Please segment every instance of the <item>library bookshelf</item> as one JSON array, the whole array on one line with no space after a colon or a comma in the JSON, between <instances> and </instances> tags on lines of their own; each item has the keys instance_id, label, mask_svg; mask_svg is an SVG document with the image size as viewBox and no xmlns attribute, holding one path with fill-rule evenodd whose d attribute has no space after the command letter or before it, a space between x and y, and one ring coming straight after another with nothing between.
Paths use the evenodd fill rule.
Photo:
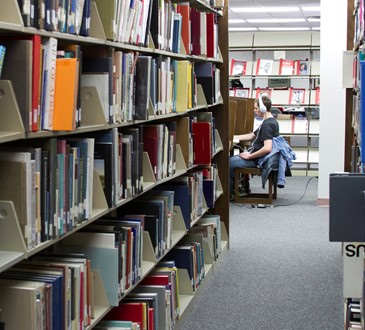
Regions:
<instances>
[{"instance_id":1,"label":"library bookshelf","mask_svg":"<svg viewBox=\"0 0 365 330\"><path fill-rule=\"evenodd\" d=\"M140 34L142 27L131 24L129 37L122 34L123 28L116 25L126 1L109 0L76 2L85 6L74 26L68 27L68 18L58 17L57 26L47 27L30 15L27 1L5 0L0 15L0 44L6 47L0 84L0 166L3 170L0 203L0 281L1 319L9 329L20 329L25 321L28 329L43 329L48 321L61 328L73 327L98 328L115 309L122 313L132 298L143 291L144 285L160 272L171 279L169 304L154 306L172 315L165 324L166 328L178 327L179 320L189 309L189 304L217 265L218 258L229 248L228 147L228 2L194 0L189 2L165 1L162 8L159 1L136 1L135 15L146 22L143 38ZM70 129L53 130L57 108L46 104L43 90L54 78L45 73L44 64L53 56L51 51L45 56L48 41L53 43L58 51L55 64L73 63L76 82L69 79L61 94L73 83L73 102ZM12 293L19 292L19 286L29 286L29 297L47 299L39 273L34 271L34 264L51 266L53 274L42 271L53 289L57 280L67 273L68 285L64 289L65 300L58 296L60 306L75 306L76 316L64 307L60 316L51 321L47 312L56 306L40 307L22 302L26 321L12 318L12 309L18 301L11 301ZM174 22L170 21L172 30L160 25L162 17L167 21L172 14L181 25L186 11L195 15L203 22L210 22L214 34L209 36L201 23L201 37L211 38L209 45L191 40L183 32L172 35ZM169 259L182 246L190 246L189 258L194 261L193 267L179 267L181 259ZM159 329L152 309L145 302L138 307L147 309L148 320L130 320L143 326L150 322L150 329ZM143 215L143 221L113 223L113 230L105 227L106 221L126 221L125 214ZM25 84L19 84L20 68L10 66L19 55L23 61ZM143 214L149 204L158 204L159 215ZM30 284L30 275L18 275L20 271L35 274L39 284ZM181 189L175 187L184 187L188 194L181 202L176 199ZM22 192L20 201L10 193L10 187ZM213 67L214 77L200 72ZM160 130L158 137L148 136L150 130ZM152 219L156 225L147 228L146 218ZM86 32L82 32L83 15L86 15ZM198 231L210 227L209 237ZM28 53L19 53L17 46L25 48ZM141 11L144 5L147 14L144 18ZM196 161L201 154L206 158L202 161ZM56 16L59 8L50 8ZM35 99L39 102L35 108L31 104ZM71 285L77 287L71 297ZM169 190L168 198L160 196ZM39 80L32 80L36 71ZM206 150L200 149L203 139ZM15 159L7 154L18 153ZM122 70L129 64L127 74ZM36 87L39 94L32 95ZM62 116L58 125L64 124ZM35 57L36 46L39 52Z\"/></svg>"},{"instance_id":2,"label":"library bookshelf","mask_svg":"<svg viewBox=\"0 0 365 330\"><path fill-rule=\"evenodd\" d=\"M320 108L320 59L319 34L315 32L305 33L286 33L287 38L277 37L272 32L262 32L258 33L245 33L243 38L236 38L234 32L230 36L229 57L230 73L235 72L232 67L236 61L244 62L246 67L245 74L230 75L230 95L248 97L240 92L244 89L250 98L255 98L261 93L267 93L272 100L272 110L284 115L278 117L282 135L288 138L293 149L296 153L297 157L292 168L295 174L312 176L318 173L319 120ZM287 44L282 44L285 39Z\"/></svg>"}]
</instances>

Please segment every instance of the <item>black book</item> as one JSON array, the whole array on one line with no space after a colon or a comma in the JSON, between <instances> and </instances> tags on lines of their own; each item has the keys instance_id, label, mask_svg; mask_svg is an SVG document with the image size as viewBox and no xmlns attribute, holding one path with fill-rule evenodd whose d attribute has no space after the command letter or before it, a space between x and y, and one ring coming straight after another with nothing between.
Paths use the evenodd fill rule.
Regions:
<instances>
[{"instance_id":1,"label":"black book","mask_svg":"<svg viewBox=\"0 0 365 330\"><path fill-rule=\"evenodd\" d=\"M151 56L139 56L137 60L135 80L135 105L134 120L148 120L148 109L150 98L150 84L151 62Z\"/></svg>"}]
</instances>

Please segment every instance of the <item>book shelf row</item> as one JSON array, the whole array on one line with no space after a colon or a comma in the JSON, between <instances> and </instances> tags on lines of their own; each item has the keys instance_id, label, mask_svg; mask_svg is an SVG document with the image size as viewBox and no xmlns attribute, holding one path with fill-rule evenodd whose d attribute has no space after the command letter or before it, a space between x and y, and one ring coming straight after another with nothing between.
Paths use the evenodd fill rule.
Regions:
<instances>
[{"instance_id":1,"label":"book shelf row","mask_svg":"<svg viewBox=\"0 0 365 330\"><path fill-rule=\"evenodd\" d=\"M241 76L288 76L294 78L307 78L310 76L320 76L320 62L318 61L301 60L277 59L278 60L259 58L255 61L244 61L246 60L232 58L230 65L230 76L240 77Z\"/></svg>"},{"instance_id":2,"label":"book shelf row","mask_svg":"<svg viewBox=\"0 0 365 330\"><path fill-rule=\"evenodd\" d=\"M207 55L212 58L217 49L217 38L215 16L218 12L215 8L221 9L222 4L215 1L201 1L182 3L173 3L169 1L157 2L152 1L102 0L80 0L53 2L39 0L31 2L20 0L19 5L19 14L16 9L12 7L13 17L17 24L48 31L88 37L92 32L95 10L99 14L97 18L103 27L105 39L146 47L149 43L149 34L150 30L156 46L160 49L178 52L179 47L182 40L187 54L191 52L195 55ZM199 46L199 54L197 52L197 46Z\"/></svg>"},{"instance_id":3,"label":"book shelf row","mask_svg":"<svg viewBox=\"0 0 365 330\"><path fill-rule=\"evenodd\" d=\"M201 213L203 195L206 203L211 209L222 192L218 171L214 164L204 164L192 163L187 167L185 160L190 158L189 145L185 148L188 154L184 154L179 144L160 157L160 164L150 161L159 158L152 150L144 151L133 148L130 132L124 130L124 140L113 146L112 141L102 141L91 138L47 141L48 145L45 150L40 147L21 149L17 152L1 151L2 200L13 200L26 251L34 253L51 242L71 232L93 219L98 214L125 204L154 188L157 185L169 185L171 189L178 190L174 203L183 207L186 228L189 228L199 208ZM171 163L171 171L156 179L157 168L163 172L161 164ZM223 150L217 133L217 153ZM126 150L123 154L118 154L118 146ZM96 211L94 207L94 194L97 194ZM188 180L186 174L189 170L193 176ZM182 185L184 176L186 178L184 187L176 187ZM101 212L99 205L106 205ZM113 148L117 150L117 155L113 155ZM102 191L99 189L102 181Z\"/></svg>"},{"instance_id":4,"label":"book shelf row","mask_svg":"<svg viewBox=\"0 0 365 330\"><path fill-rule=\"evenodd\" d=\"M229 179L225 173L229 159L223 151L228 148L228 116L222 107L228 98L228 91L222 82L228 81L227 61L228 43L223 37L227 32L227 6L220 1L192 1L174 4L169 0L106 0L52 1L50 11L52 19L48 28L32 14L41 15L42 0L23 1L5 0L0 15L0 28L5 52L0 83L1 98L0 143L3 157L1 175L9 187L0 189L4 195L1 199L0 280L1 319L9 329L97 329L123 318L124 327L151 330L174 328L191 300L228 246L229 212L227 193ZM67 5L78 7L78 21L72 26L73 17ZM22 307L22 317L12 317L16 305ZM160 281L157 289L149 287L156 278ZM10 157L9 153L22 154L24 159ZM18 196L6 196L11 190L22 193ZM64 112L57 114L57 108L68 109L68 118ZM79 27L80 19L89 30ZM81 18L81 6L87 13Z\"/></svg>"},{"instance_id":5,"label":"book shelf row","mask_svg":"<svg viewBox=\"0 0 365 330\"><path fill-rule=\"evenodd\" d=\"M272 88L258 88L254 89L241 87L232 87L229 92L231 96L249 98L257 98L261 93L265 93L271 98L273 106L278 105L320 105L320 86L315 89L295 88L282 88L278 89Z\"/></svg>"},{"instance_id":6,"label":"book shelf row","mask_svg":"<svg viewBox=\"0 0 365 330\"><path fill-rule=\"evenodd\" d=\"M129 251L125 245L121 250L125 252L124 259L116 258L118 250L114 244L110 245L105 237L114 242L114 234L105 235L93 232L79 232L77 237L70 236L55 248L56 255L51 253L37 255L33 258L3 273L0 280L3 292L19 292L21 299L26 295L31 298L23 300L10 299L2 302L2 307L8 316L8 308L12 308L14 303L24 304L24 322L29 321L33 315L37 315L42 305L32 303L32 298L38 299L33 294L37 293L42 284L41 275L48 274L50 281L62 281L62 275L64 271L50 272L53 267L58 268L68 268L72 267L75 273L73 277L69 279L71 286L65 286L63 290L58 285L58 293L52 289L53 298L57 298L58 306L53 305L52 309L57 308L58 316L52 320L57 323L73 322L78 315L76 321L85 326L91 326L96 324L110 311L113 306L118 306L123 298L122 305L135 292L149 292L144 290L144 285L148 282L152 269L154 274L163 263L172 261L177 265L173 267L178 273L178 281L174 293L179 302L176 306L175 316L169 321L173 324L185 310L188 301L192 299L202 280L209 272L216 261L219 254L227 248L227 234L225 230L224 223L219 221L219 216L205 215L196 220L196 225L191 229L210 228L210 236L194 233L186 235L186 231L180 209L175 206L173 223L175 234L171 248L161 258L156 259L149 233L141 232L139 241L140 247L139 274L137 279L121 292L121 285L127 281L126 277L119 279L117 275L129 268L126 263L132 261L131 266L133 266L133 256L136 252L131 245ZM77 306L80 312L71 317L71 310L59 306ZM22 324L37 329L41 329L42 325L30 322ZM81 273L76 274L76 268L81 259L84 265ZM21 293L19 286L28 287L28 293ZM84 288L80 286L80 276L85 276ZM166 303L154 307L160 309L166 309ZM32 286L29 281L33 281L32 276L39 279ZM40 271L41 264L46 265L48 270ZM13 325L11 320L6 319L9 325ZM201 257L197 258L197 247ZM44 313L44 318L52 314ZM43 296L45 304L48 297ZM133 239L129 244L136 244ZM69 294L72 287L74 294ZM88 257L82 256L86 251ZM179 257L173 256L178 252ZM39 320L39 316L32 321ZM68 256L68 251L73 251ZM130 315L133 321L134 315ZM123 260L124 264L119 264ZM66 301L61 298L65 297Z\"/></svg>"},{"instance_id":7,"label":"book shelf row","mask_svg":"<svg viewBox=\"0 0 365 330\"><path fill-rule=\"evenodd\" d=\"M95 87L104 117L100 124L117 124L139 120L148 120L152 116L183 112L196 107L220 102L220 70L211 62L194 63L188 60L175 60L168 57L154 57L129 51L125 52L113 48L82 46L75 44L61 46L53 36L42 41L39 35L3 38L0 42L6 47L2 76L4 80L9 80L13 87L25 132L36 132L44 130L65 131L72 131L81 126L83 121L84 90L88 87ZM27 73L26 77L18 75L15 67Z\"/></svg>"}]
</instances>

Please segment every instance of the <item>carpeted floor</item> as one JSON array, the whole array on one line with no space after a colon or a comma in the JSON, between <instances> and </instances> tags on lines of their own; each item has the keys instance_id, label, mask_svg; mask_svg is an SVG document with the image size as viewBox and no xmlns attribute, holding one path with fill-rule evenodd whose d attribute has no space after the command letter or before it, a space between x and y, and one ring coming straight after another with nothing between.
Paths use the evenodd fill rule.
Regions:
<instances>
[{"instance_id":1,"label":"carpeted floor","mask_svg":"<svg viewBox=\"0 0 365 330\"><path fill-rule=\"evenodd\" d=\"M342 269L341 247L339 243L330 243L328 239L328 208L316 206L318 179L306 177L289 177L285 188L278 190L278 198L273 205L295 204L288 206L279 206L272 208L252 208L248 205L244 206L231 203L230 210L230 248L219 261L212 277L198 292L189 313L185 314L179 324L179 329L190 330L220 329L277 330L343 330ZM252 181L251 186L259 186L260 182ZM305 191L304 197L296 203L302 196Z\"/></svg>"}]
</instances>

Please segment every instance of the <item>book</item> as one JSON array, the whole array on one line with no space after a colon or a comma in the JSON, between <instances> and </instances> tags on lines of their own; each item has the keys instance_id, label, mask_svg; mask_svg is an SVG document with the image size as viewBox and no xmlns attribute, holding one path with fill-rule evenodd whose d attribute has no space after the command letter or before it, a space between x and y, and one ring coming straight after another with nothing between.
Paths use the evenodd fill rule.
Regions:
<instances>
[{"instance_id":1,"label":"book","mask_svg":"<svg viewBox=\"0 0 365 330\"><path fill-rule=\"evenodd\" d=\"M194 164L210 164L212 160L212 127L211 123L207 122L193 122L192 125L193 140L194 158Z\"/></svg>"},{"instance_id":2,"label":"book","mask_svg":"<svg viewBox=\"0 0 365 330\"><path fill-rule=\"evenodd\" d=\"M58 39L51 37L46 40L44 47L43 68L42 76L43 78L42 88L41 109L41 128L45 130L53 130L54 99L55 92L56 66L57 49Z\"/></svg>"},{"instance_id":3,"label":"book","mask_svg":"<svg viewBox=\"0 0 365 330\"><path fill-rule=\"evenodd\" d=\"M246 75L247 65L247 61L236 59L231 59L230 71L230 75L236 75L240 76L242 75Z\"/></svg>"},{"instance_id":4,"label":"book","mask_svg":"<svg viewBox=\"0 0 365 330\"><path fill-rule=\"evenodd\" d=\"M273 60L269 59L264 59L260 58L257 60L256 67L256 75L270 75L272 74L273 64Z\"/></svg>"},{"instance_id":5,"label":"book","mask_svg":"<svg viewBox=\"0 0 365 330\"><path fill-rule=\"evenodd\" d=\"M147 323L148 313L147 304L142 302L138 302L134 303L130 302L122 302L117 306L110 310L102 320L111 320L130 321L138 323L140 325L140 329L148 330L147 327Z\"/></svg>"},{"instance_id":6,"label":"book","mask_svg":"<svg viewBox=\"0 0 365 330\"><path fill-rule=\"evenodd\" d=\"M272 89L270 88L256 88L256 93L255 98L257 98L261 95L266 95L270 98L272 98Z\"/></svg>"},{"instance_id":7,"label":"book","mask_svg":"<svg viewBox=\"0 0 365 330\"><path fill-rule=\"evenodd\" d=\"M1 77L3 66L6 50L6 47L4 45L0 45L0 80L1 78Z\"/></svg>"},{"instance_id":8,"label":"book","mask_svg":"<svg viewBox=\"0 0 365 330\"><path fill-rule=\"evenodd\" d=\"M176 12L180 14L182 18L181 29L181 37L185 50L186 54L190 54L191 52L191 45L190 16L190 4L189 2L186 2L182 3L178 3Z\"/></svg>"},{"instance_id":9,"label":"book","mask_svg":"<svg viewBox=\"0 0 365 330\"><path fill-rule=\"evenodd\" d=\"M307 60L298 60L296 61L297 75L308 75L309 73L309 61Z\"/></svg>"},{"instance_id":10,"label":"book","mask_svg":"<svg viewBox=\"0 0 365 330\"><path fill-rule=\"evenodd\" d=\"M294 71L294 67L295 61L293 60L289 60L281 58L279 64L279 75L293 75Z\"/></svg>"},{"instance_id":11,"label":"book","mask_svg":"<svg viewBox=\"0 0 365 330\"><path fill-rule=\"evenodd\" d=\"M250 88L234 88L234 95L232 96L244 98L249 98L250 96Z\"/></svg>"},{"instance_id":12,"label":"book","mask_svg":"<svg viewBox=\"0 0 365 330\"><path fill-rule=\"evenodd\" d=\"M306 90L303 88L290 88L289 91L289 104L304 104L305 102L305 94Z\"/></svg>"},{"instance_id":13,"label":"book","mask_svg":"<svg viewBox=\"0 0 365 330\"><path fill-rule=\"evenodd\" d=\"M317 87L315 90L315 104L319 105L320 103L320 87Z\"/></svg>"},{"instance_id":14,"label":"book","mask_svg":"<svg viewBox=\"0 0 365 330\"><path fill-rule=\"evenodd\" d=\"M59 130L68 131L76 129L76 109L78 90L79 68L79 60L76 58L58 58L56 61L56 75L55 84L54 103L53 126L53 130Z\"/></svg>"},{"instance_id":15,"label":"book","mask_svg":"<svg viewBox=\"0 0 365 330\"><path fill-rule=\"evenodd\" d=\"M195 55L199 56L201 53L201 15L200 11L192 7L191 6L190 13L190 18L191 38L191 55Z\"/></svg>"},{"instance_id":16,"label":"book","mask_svg":"<svg viewBox=\"0 0 365 330\"><path fill-rule=\"evenodd\" d=\"M39 280L38 282L18 279L0 279L0 294L1 314L1 321L6 323L6 329L23 329L36 330L41 329L43 323L42 310L43 305L38 302L44 300L45 284ZM21 315L17 315L20 308L22 311Z\"/></svg>"},{"instance_id":17,"label":"book","mask_svg":"<svg viewBox=\"0 0 365 330\"><path fill-rule=\"evenodd\" d=\"M134 120L148 120L148 111L150 100L150 84L151 76L150 78L151 68L151 56L138 56L137 61L135 76L135 103Z\"/></svg>"}]
</instances>

